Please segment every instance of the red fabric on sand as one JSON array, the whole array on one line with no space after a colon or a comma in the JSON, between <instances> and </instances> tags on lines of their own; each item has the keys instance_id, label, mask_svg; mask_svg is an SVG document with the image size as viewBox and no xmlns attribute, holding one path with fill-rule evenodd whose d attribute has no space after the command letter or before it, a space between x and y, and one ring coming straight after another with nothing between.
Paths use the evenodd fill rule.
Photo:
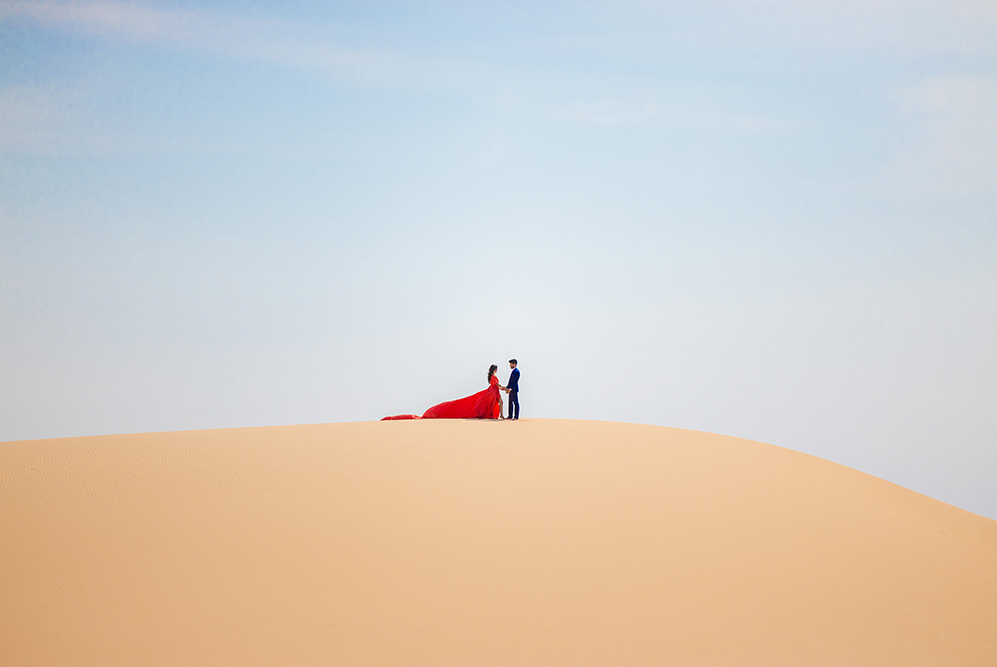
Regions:
<instances>
[{"instance_id":1,"label":"red fabric on sand","mask_svg":"<svg viewBox=\"0 0 997 667\"><path fill-rule=\"evenodd\" d=\"M493 375L489 381L490 386L482 391L467 397L446 402L430 407L421 417L414 415L401 415L385 417L381 421L390 420L421 419L459 419L463 418L498 419L501 414L501 402L498 378Z\"/></svg>"}]
</instances>

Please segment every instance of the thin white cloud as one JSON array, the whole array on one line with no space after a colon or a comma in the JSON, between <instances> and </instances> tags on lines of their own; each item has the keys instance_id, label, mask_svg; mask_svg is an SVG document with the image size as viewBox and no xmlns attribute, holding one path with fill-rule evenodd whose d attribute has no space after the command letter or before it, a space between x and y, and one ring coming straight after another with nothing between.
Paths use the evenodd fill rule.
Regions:
<instances>
[{"instance_id":1,"label":"thin white cloud","mask_svg":"<svg viewBox=\"0 0 997 667\"><path fill-rule=\"evenodd\" d=\"M625 126L669 124L751 132L771 132L783 129L783 124L771 118L726 112L717 108L717 104L702 100L690 100L677 94L673 97L684 101L667 104L648 101L628 103L616 101L581 102L570 105L564 111L556 107L553 116L561 117L583 124Z\"/></svg>"},{"instance_id":2,"label":"thin white cloud","mask_svg":"<svg viewBox=\"0 0 997 667\"><path fill-rule=\"evenodd\" d=\"M50 125L56 113L59 95L50 90L33 86L13 86L0 89L0 148L17 148L44 143L51 138Z\"/></svg>"},{"instance_id":3,"label":"thin white cloud","mask_svg":"<svg viewBox=\"0 0 997 667\"><path fill-rule=\"evenodd\" d=\"M644 124L677 123L741 128L750 131L779 129L779 122L709 96L667 95L653 79L609 75L610 84L592 81L582 72L548 70L463 58L446 59L372 48L352 48L341 43L331 28L287 21L250 19L201 9L164 9L148 5L98 0L93 2L0 0L0 22L27 22L108 39L312 70L342 83L453 90L508 111L552 116L593 124ZM812 47L997 52L997 2L977 0L845 0L801 3L784 0L715 0L695 9L675 3L627 3L613 7L618 25L629 25L625 37L641 43L641 36L680 51L695 41L707 50L735 49L738 39L746 53L771 47L784 59ZM937 82L904 95L904 109L925 134L917 151L908 151L891 172L896 183L917 181L939 155L952 171L972 172L959 182L989 184L993 177L988 155L973 146L991 147L989 120L995 116L984 93L974 93L955 81L947 87ZM86 133L77 129L59 130L59 120L75 113L63 94L42 89L4 89L0 91L0 147L58 144L53 135L73 136L79 144ZM931 107L930 96L967 99L973 111L958 112L953 108ZM665 40L653 17L680 18ZM578 37L570 50L606 47ZM662 62L659 50L648 55ZM807 45L802 51L785 45ZM980 144L965 138L975 134ZM618 43L609 50L627 48Z\"/></svg>"},{"instance_id":4,"label":"thin white cloud","mask_svg":"<svg viewBox=\"0 0 997 667\"><path fill-rule=\"evenodd\" d=\"M84 110L87 105L85 85L69 85L23 84L10 86L0 86L0 152L25 152L44 155L117 152L121 147L123 134L120 127L111 133L94 121L99 115L88 113Z\"/></svg>"},{"instance_id":5,"label":"thin white cloud","mask_svg":"<svg viewBox=\"0 0 997 667\"><path fill-rule=\"evenodd\" d=\"M202 136L164 136L142 131L140 127L131 127L116 116L101 112L95 98L107 92L91 81L77 80L67 85L36 84L0 86L0 154L69 155L100 155L104 156L164 153L208 154L221 150L232 152L240 150L238 146L226 145Z\"/></svg>"},{"instance_id":6,"label":"thin white cloud","mask_svg":"<svg viewBox=\"0 0 997 667\"><path fill-rule=\"evenodd\" d=\"M604 101L602 102L580 103L569 106L566 116L574 121L585 124L616 125L640 125L659 120L663 118L675 116L675 111L658 104L647 102L631 105L624 104L616 101Z\"/></svg>"},{"instance_id":7,"label":"thin white cloud","mask_svg":"<svg viewBox=\"0 0 997 667\"><path fill-rule=\"evenodd\" d=\"M336 27L273 19L250 19L208 10L161 9L142 4L97 0L90 2L55 0L0 0L0 21L27 21L56 29L86 34L105 39L175 50L204 53L251 63L264 63L312 71L325 78L348 85L401 87L425 90L458 90L472 97L494 100L509 91L517 77L501 68L467 58L443 58L376 48L357 48L345 45L335 35Z\"/></svg>"},{"instance_id":8,"label":"thin white cloud","mask_svg":"<svg viewBox=\"0 0 997 667\"><path fill-rule=\"evenodd\" d=\"M898 155L888 171L888 182L895 191L908 196L936 196L993 195L997 190L997 78L967 76L929 77L900 93L899 104L915 135L914 141Z\"/></svg>"},{"instance_id":9,"label":"thin white cloud","mask_svg":"<svg viewBox=\"0 0 997 667\"><path fill-rule=\"evenodd\" d=\"M608 25L623 24L628 15L639 18L631 21L636 29L617 35L613 47L655 51L662 44L685 51L707 50L717 54L741 52L746 45L754 53L769 48L776 51L789 47L803 47L810 50L887 52L904 54L927 53L997 54L997 2L986 0L708 0L696 3L660 2L656 0L598 0L579 4L604 12ZM585 48L584 41L574 47Z\"/></svg>"},{"instance_id":10,"label":"thin white cloud","mask_svg":"<svg viewBox=\"0 0 997 667\"><path fill-rule=\"evenodd\" d=\"M759 5L770 7L794 25L806 42L814 45L907 53L997 53L997 4L990 0L840 0L816 2L791 2L787 0L759 0Z\"/></svg>"},{"instance_id":11,"label":"thin white cloud","mask_svg":"<svg viewBox=\"0 0 997 667\"><path fill-rule=\"evenodd\" d=\"M356 83L372 83L396 77L405 61L400 55L382 51L349 48L338 44L315 28L292 22L251 20L203 10L164 10L143 5L104 1L74 2L12 0L0 3L0 20L24 20L58 28L111 39L202 51L244 60L267 62L320 70L338 79Z\"/></svg>"}]
</instances>

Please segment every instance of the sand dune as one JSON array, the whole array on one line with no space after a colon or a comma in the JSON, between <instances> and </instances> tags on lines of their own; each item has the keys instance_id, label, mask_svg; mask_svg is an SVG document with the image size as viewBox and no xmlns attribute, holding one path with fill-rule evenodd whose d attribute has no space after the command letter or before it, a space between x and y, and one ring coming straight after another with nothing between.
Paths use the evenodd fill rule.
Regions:
<instances>
[{"instance_id":1,"label":"sand dune","mask_svg":"<svg viewBox=\"0 0 997 667\"><path fill-rule=\"evenodd\" d=\"M527 419L516 423L461 421L383 422L200 431L0 443L0 663L7 665L767 665L997 665L997 523L845 467L778 447L705 433L629 424Z\"/></svg>"}]
</instances>

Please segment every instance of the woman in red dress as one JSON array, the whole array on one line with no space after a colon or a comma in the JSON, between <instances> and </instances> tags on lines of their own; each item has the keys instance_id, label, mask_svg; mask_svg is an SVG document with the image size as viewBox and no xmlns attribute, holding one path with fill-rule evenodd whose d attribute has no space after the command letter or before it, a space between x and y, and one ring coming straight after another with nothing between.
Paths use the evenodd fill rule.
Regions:
<instances>
[{"instance_id":1,"label":"woman in red dress","mask_svg":"<svg viewBox=\"0 0 997 667\"><path fill-rule=\"evenodd\" d=\"M417 415L400 415L382 418L382 420L420 419L458 419L462 418L497 419L502 419L502 400L500 391L506 391L506 387L501 386L495 373L498 367L494 364L489 367L488 376L489 387L482 391L464 398L442 403L429 408L421 417Z\"/></svg>"}]
</instances>

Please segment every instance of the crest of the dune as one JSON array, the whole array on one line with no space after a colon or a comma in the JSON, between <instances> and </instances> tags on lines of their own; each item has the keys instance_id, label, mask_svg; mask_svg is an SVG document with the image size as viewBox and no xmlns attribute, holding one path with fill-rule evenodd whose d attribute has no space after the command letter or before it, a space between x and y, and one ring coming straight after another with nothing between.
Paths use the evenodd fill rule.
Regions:
<instances>
[{"instance_id":1,"label":"crest of the dune","mask_svg":"<svg viewBox=\"0 0 997 667\"><path fill-rule=\"evenodd\" d=\"M0 663L7 665L765 665L997 665L997 523L843 466L775 446L692 431L626 424L559 420L483 421L421 420L164 433L0 443Z\"/></svg>"}]
</instances>

